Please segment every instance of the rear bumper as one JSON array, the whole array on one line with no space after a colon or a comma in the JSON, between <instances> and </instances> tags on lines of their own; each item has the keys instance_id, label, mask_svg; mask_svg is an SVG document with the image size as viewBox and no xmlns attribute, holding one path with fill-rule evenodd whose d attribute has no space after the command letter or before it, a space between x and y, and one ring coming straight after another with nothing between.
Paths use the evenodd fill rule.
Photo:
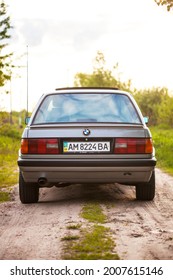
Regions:
<instances>
[{"instance_id":1,"label":"rear bumper","mask_svg":"<svg viewBox=\"0 0 173 280\"><path fill-rule=\"evenodd\" d=\"M21 167L41 167L39 168L46 167L58 167L56 168L63 167L65 168L70 167L132 167L145 166L143 167L150 166L155 166L156 164L156 160L154 157L151 159L120 159L122 160L116 159L105 159L101 158L97 159L82 159L67 159L69 160L63 159L58 160L56 159L50 159L52 160L46 159L40 159L42 160L34 159L19 159L18 162L18 166Z\"/></svg>"},{"instance_id":2,"label":"rear bumper","mask_svg":"<svg viewBox=\"0 0 173 280\"><path fill-rule=\"evenodd\" d=\"M82 160L72 159L65 160L61 159L60 160L54 159L49 160L47 159L42 160L34 159L23 159L19 158L18 163L21 172L26 182L38 182L38 178L46 178L47 184L49 185L54 184L59 182L80 183L105 183L114 182L132 184L149 181L150 178L156 164L156 158L148 159L125 159L121 160L109 159L86 159Z\"/></svg>"}]
</instances>

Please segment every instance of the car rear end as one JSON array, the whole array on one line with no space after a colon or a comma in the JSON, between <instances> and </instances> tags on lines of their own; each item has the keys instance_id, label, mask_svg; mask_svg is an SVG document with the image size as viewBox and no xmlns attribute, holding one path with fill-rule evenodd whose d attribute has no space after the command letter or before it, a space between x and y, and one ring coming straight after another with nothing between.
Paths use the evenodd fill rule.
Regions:
<instances>
[{"instance_id":1,"label":"car rear end","mask_svg":"<svg viewBox=\"0 0 173 280\"><path fill-rule=\"evenodd\" d=\"M131 94L113 89L76 89L60 89L56 93L45 95L40 100L37 108L33 113L29 123L22 136L21 147L18 162L21 177L23 185L39 187L49 187L63 183L111 183L115 182L136 185L139 189L141 185L150 182L156 162L151 134L144 121L141 113Z\"/></svg>"}]
</instances>

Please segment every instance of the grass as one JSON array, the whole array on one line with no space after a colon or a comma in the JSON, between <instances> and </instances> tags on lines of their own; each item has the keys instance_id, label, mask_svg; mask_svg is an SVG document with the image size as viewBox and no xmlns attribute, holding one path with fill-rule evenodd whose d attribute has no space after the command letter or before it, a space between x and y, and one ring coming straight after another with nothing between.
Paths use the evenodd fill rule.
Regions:
<instances>
[{"instance_id":1,"label":"grass","mask_svg":"<svg viewBox=\"0 0 173 280\"><path fill-rule=\"evenodd\" d=\"M20 140L18 139L7 136L1 136L0 139L0 188L3 188L11 186L17 183L18 181L18 170L17 165L18 151L20 144Z\"/></svg>"},{"instance_id":2,"label":"grass","mask_svg":"<svg viewBox=\"0 0 173 280\"><path fill-rule=\"evenodd\" d=\"M69 229L73 230L76 230L80 229L81 225L82 224L75 224L67 226L67 229L71 230Z\"/></svg>"},{"instance_id":3,"label":"grass","mask_svg":"<svg viewBox=\"0 0 173 280\"><path fill-rule=\"evenodd\" d=\"M88 220L89 221L95 223L93 222L100 223L105 223L106 221L106 217L102 211L102 209L99 203L95 202L96 203L86 203L88 204L84 205L83 210L81 214L81 215L83 218Z\"/></svg>"},{"instance_id":4,"label":"grass","mask_svg":"<svg viewBox=\"0 0 173 280\"><path fill-rule=\"evenodd\" d=\"M76 240L73 237L73 235L68 235L63 238L63 241L66 241L65 246L64 254L63 259L79 260L115 260L120 259L118 255L114 250L116 246L114 240L111 238L110 229L102 225L106 222L106 215L103 213L102 208L99 203L91 203L89 202L84 205L82 210L81 215L87 222L87 226L84 228L78 227L78 229L81 237ZM74 225L73 229L77 229Z\"/></svg>"},{"instance_id":5,"label":"grass","mask_svg":"<svg viewBox=\"0 0 173 280\"><path fill-rule=\"evenodd\" d=\"M79 236L75 235L68 235L64 237L60 240L65 241L78 240L79 238Z\"/></svg>"},{"instance_id":6,"label":"grass","mask_svg":"<svg viewBox=\"0 0 173 280\"><path fill-rule=\"evenodd\" d=\"M154 142L154 145L156 150L157 166L165 171L171 175L173 175L173 129L165 129L157 127L152 127L150 128Z\"/></svg>"},{"instance_id":7,"label":"grass","mask_svg":"<svg viewBox=\"0 0 173 280\"><path fill-rule=\"evenodd\" d=\"M119 259L118 253L114 253L114 249L115 245L110 235L110 231L109 228L107 228L101 225L95 224L91 229L90 231L83 230L81 233L82 233L82 237L77 241L79 242L70 242L70 243L66 248L66 254L65 259L78 260L115 260Z\"/></svg>"},{"instance_id":8,"label":"grass","mask_svg":"<svg viewBox=\"0 0 173 280\"><path fill-rule=\"evenodd\" d=\"M7 192L0 191L0 203L4 202L9 201L10 197L9 193Z\"/></svg>"},{"instance_id":9,"label":"grass","mask_svg":"<svg viewBox=\"0 0 173 280\"><path fill-rule=\"evenodd\" d=\"M18 168L17 164L18 152L20 145L20 137L23 129L19 129L16 125L9 125L8 123L4 124L4 125L0 123L0 202L4 202L10 200L10 195L8 191L8 187L12 186L18 182ZM5 189L6 188L5 192L3 189Z\"/></svg>"}]
</instances>

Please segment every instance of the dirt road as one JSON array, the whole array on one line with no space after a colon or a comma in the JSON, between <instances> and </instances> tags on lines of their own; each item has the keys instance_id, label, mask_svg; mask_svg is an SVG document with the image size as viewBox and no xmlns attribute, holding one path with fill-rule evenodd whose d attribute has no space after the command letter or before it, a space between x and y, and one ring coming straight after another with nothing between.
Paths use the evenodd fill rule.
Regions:
<instances>
[{"instance_id":1,"label":"dirt road","mask_svg":"<svg viewBox=\"0 0 173 280\"><path fill-rule=\"evenodd\" d=\"M108 217L108 222L104 225L111 229L112 236L115 240L116 245L116 250L121 259L125 259L129 260L134 259L162 259L173 259L173 178L156 169L156 178L157 190L155 200L151 202L143 202L134 200L134 188L116 184L98 185L90 186L78 184L59 189L55 188L42 190L39 203L37 204L25 205L21 204L18 198L18 190L17 185L14 189L14 201L0 204L0 259L6 260L13 259L61 259L63 248L63 243L61 239L64 235L68 234L68 227L69 223L81 223L85 222L80 216L80 212L85 201L99 201Z\"/></svg>"}]
</instances>

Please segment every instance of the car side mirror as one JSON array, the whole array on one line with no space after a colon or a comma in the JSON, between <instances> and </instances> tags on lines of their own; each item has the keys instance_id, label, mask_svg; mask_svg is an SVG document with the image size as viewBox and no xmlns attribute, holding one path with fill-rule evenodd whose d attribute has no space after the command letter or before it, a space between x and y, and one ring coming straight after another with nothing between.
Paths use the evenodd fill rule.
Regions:
<instances>
[{"instance_id":1,"label":"car side mirror","mask_svg":"<svg viewBox=\"0 0 173 280\"><path fill-rule=\"evenodd\" d=\"M26 117L25 119L25 123L27 126L30 120L30 117Z\"/></svg>"},{"instance_id":2,"label":"car side mirror","mask_svg":"<svg viewBox=\"0 0 173 280\"><path fill-rule=\"evenodd\" d=\"M145 124L148 124L149 120L149 118L150 117L146 116L142 119L144 119Z\"/></svg>"}]
</instances>

